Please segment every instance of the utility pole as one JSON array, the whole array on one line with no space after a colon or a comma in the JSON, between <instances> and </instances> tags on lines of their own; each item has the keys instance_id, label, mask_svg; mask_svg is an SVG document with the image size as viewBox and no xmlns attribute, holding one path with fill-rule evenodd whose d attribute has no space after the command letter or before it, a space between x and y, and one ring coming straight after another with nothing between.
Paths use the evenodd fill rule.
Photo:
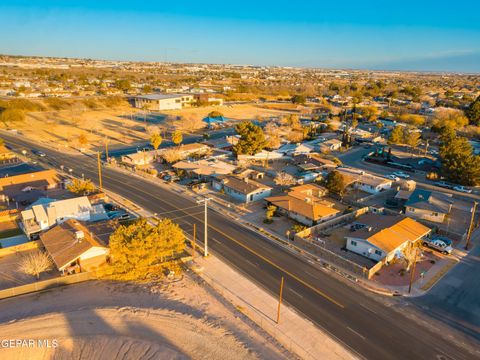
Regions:
<instances>
[{"instance_id":1,"label":"utility pole","mask_svg":"<svg viewBox=\"0 0 480 360\"><path fill-rule=\"evenodd\" d=\"M105 148L106 158L107 164L109 159L108 146L108 141L106 138L105 143Z\"/></svg>"},{"instance_id":2,"label":"utility pole","mask_svg":"<svg viewBox=\"0 0 480 360\"><path fill-rule=\"evenodd\" d=\"M411 291L412 286L415 272L416 265L417 255L418 248L415 248L415 254L414 258L411 272L410 277L409 288L408 293L412 292Z\"/></svg>"},{"instance_id":3,"label":"utility pole","mask_svg":"<svg viewBox=\"0 0 480 360\"><path fill-rule=\"evenodd\" d=\"M478 203L475 201L474 200L474 205L472 211L472 213L468 230L465 248L467 251L470 243L471 236L473 231L474 224L474 220L476 209Z\"/></svg>"},{"instance_id":4,"label":"utility pole","mask_svg":"<svg viewBox=\"0 0 480 360\"><path fill-rule=\"evenodd\" d=\"M102 178L101 165L100 152L97 152L97 158L98 168L99 184L99 188L101 192L102 190Z\"/></svg>"},{"instance_id":5,"label":"utility pole","mask_svg":"<svg viewBox=\"0 0 480 360\"><path fill-rule=\"evenodd\" d=\"M196 223L194 223L193 226L193 233L192 250L192 260L194 260L196 247Z\"/></svg>"},{"instance_id":6,"label":"utility pole","mask_svg":"<svg viewBox=\"0 0 480 360\"><path fill-rule=\"evenodd\" d=\"M281 279L279 295L279 299L277 311L277 324L279 324L280 318L280 312L282 300L283 291L284 283L284 278L282 275Z\"/></svg>"},{"instance_id":7,"label":"utility pole","mask_svg":"<svg viewBox=\"0 0 480 360\"><path fill-rule=\"evenodd\" d=\"M202 200L198 200L197 203L199 204L204 203L204 257L208 257L208 214L207 216L208 210L208 203L211 199L206 197Z\"/></svg>"}]
</instances>

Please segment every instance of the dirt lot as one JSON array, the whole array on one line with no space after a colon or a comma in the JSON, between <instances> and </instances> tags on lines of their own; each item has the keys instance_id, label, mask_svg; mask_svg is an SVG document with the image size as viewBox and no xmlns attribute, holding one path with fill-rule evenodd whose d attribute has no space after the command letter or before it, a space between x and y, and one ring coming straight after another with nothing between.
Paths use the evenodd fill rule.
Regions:
<instances>
[{"instance_id":1,"label":"dirt lot","mask_svg":"<svg viewBox=\"0 0 480 360\"><path fill-rule=\"evenodd\" d=\"M153 285L139 285L131 283L89 282L55 289L51 291L0 301L0 339L45 339L58 341L58 348L28 348L0 349L1 357L7 359L194 359L287 359L293 356L276 345L274 341L230 305L186 276L178 282Z\"/></svg>"},{"instance_id":2,"label":"dirt lot","mask_svg":"<svg viewBox=\"0 0 480 360\"><path fill-rule=\"evenodd\" d=\"M19 270L20 262L23 256L26 256L33 253L38 252L37 248L32 250L28 250L13 254L0 257L0 289L23 285L35 282L36 278L33 276L25 274ZM58 271L51 270L50 272L41 274L40 280L46 280L60 275Z\"/></svg>"},{"instance_id":3,"label":"dirt lot","mask_svg":"<svg viewBox=\"0 0 480 360\"><path fill-rule=\"evenodd\" d=\"M85 108L70 110L48 111L31 112L27 114L25 122L9 124L8 128L17 130L29 138L49 144L59 149L103 148L107 138L110 147L114 148L144 141L150 138L149 132L157 131L167 127L172 128L177 127L186 133L205 126L201 120L210 112L214 110L221 111L226 118L236 121L247 119L257 119L279 115L286 112L261 108L253 104L242 104L229 106L190 108L154 113L147 115L147 122L144 121L144 112L129 106L122 106L114 109L92 110ZM86 143L81 143L80 139L81 135L86 137ZM7 128L5 124L1 124L2 128Z\"/></svg>"}]
</instances>

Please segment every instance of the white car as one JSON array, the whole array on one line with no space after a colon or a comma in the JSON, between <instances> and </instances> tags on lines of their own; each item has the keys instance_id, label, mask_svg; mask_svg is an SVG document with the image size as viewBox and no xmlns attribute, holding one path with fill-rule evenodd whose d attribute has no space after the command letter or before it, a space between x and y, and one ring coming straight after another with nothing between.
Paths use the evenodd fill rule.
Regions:
<instances>
[{"instance_id":1,"label":"white car","mask_svg":"<svg viewBox=\"0 0 480 360\"><path fill-rule=\"evenodd\" d=\"M471 193L472 191L473 190L463 187L465 186L458 185L456 186L454 186L453 189L459 192L467 193Z\"/></svg>"},{"instance_id":2,"label":"white car","mask_svg":"<svg viewBox=\"0 0 480 360\"><path fill-rule=\"evenodd\" d=\"M407 179L411 176L403 172L399 171L398 172L394 172L393 175L403 179Z\"/></svg>"},{"instance_id":3,"label":"white car","mask_svg":"<svg viewBox=\"0 0 480 360\"><path fill-rule=\"evenodd\" d=\"M446 255L451 254L453 250L452 246L447 244L443 241L439 239L427 239L423 241L423 246L428 247L438 251Z\"/></svg>"},{"instance_id":4,"label":"white car","mask_svg":"<svg viewBox=\"0 0 480 360\"><path fill-rule=\"evenodd\" d=\"M400 178L399 177L394 175L395 174L389 174L391 175L387 175L386 178L396 181L400 181Z\"/></svg>"}]
</instances>

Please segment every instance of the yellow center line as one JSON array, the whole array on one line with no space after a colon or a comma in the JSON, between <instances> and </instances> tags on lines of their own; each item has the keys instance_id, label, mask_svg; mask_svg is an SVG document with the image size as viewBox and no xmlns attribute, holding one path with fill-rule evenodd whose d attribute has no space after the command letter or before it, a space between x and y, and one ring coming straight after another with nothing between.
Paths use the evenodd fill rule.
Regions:
<instances>
[{"instance_id":1,"label":"yellow center line","mask_svg":"<svg viewBox=\"0 0 480 360\"><path fill-rule=\"evenodd\" d=\"M341 308L346 307L328 295L318 289L282 267L239 241L212 225L208 225L208 227L216 231L224 236L238 245L242 247L261 259L297 281L306 287L310 289L329 301ZM158 197L139 188L134 189L138 192L142 192L150 197L158 200L163 203L175 208L175 209L200 221L204 220L190 214L189 214L180 208ZM158 186L153 184L151 185Z\"/></svg>"}]
</instances>

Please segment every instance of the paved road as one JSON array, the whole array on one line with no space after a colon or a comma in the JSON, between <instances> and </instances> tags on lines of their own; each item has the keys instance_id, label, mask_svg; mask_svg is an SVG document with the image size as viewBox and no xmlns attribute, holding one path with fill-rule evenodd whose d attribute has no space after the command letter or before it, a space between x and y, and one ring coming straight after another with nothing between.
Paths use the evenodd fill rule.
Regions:
<instances>
[{"instance_id":1,"label":"paved road","mask_svg":"<svg viewBox=\"0 0 480 360\"><path fill-rule=\"evenodd\" d=\"M415 298L411 299L412 303L427 311L431 316L456 328L468 333L472 336L480 340L480 246L477 246L438 283L431 290L428 294L419 298Z\"/></svg>"},{"instance_id":2,"label":"paved road","mask_svg":"<svg viewBox=\"0 0 480 360\"><path fill-rule=\"evenodd\" d=\"M395 306L395 302L385 304L364 293L364 291L347 285L295 256L263 239L256 233L237 224L221 214L210 210L209 223L209 242L211 250L242 272L273 293L277 293L280 276L286 276L285 300L305 316L363 357L369 359L465 359L480 358L480 352L472 354L459 342L450 340L446 341L431 329L411 320L389 306ZM191 208L196 205L193 201L161 188L139 178L104 167L103 174L104 187L134 201L148 210L159 214L169 212L166 216L175 218L185 231L191 232L193 222L198 224L199 238L203 236L201 229L203 220L201 208ZM96 166L95 160L85 156L74 156L54 151L28 142L22 138L4 134L5 141L15 147L34 147L45 152L53 165L63 164L74 169L74 174L84 173L87 178L97 181ZM473 341L468 346L479 348L477 343Z\"/></svg>"}]
</instances>

